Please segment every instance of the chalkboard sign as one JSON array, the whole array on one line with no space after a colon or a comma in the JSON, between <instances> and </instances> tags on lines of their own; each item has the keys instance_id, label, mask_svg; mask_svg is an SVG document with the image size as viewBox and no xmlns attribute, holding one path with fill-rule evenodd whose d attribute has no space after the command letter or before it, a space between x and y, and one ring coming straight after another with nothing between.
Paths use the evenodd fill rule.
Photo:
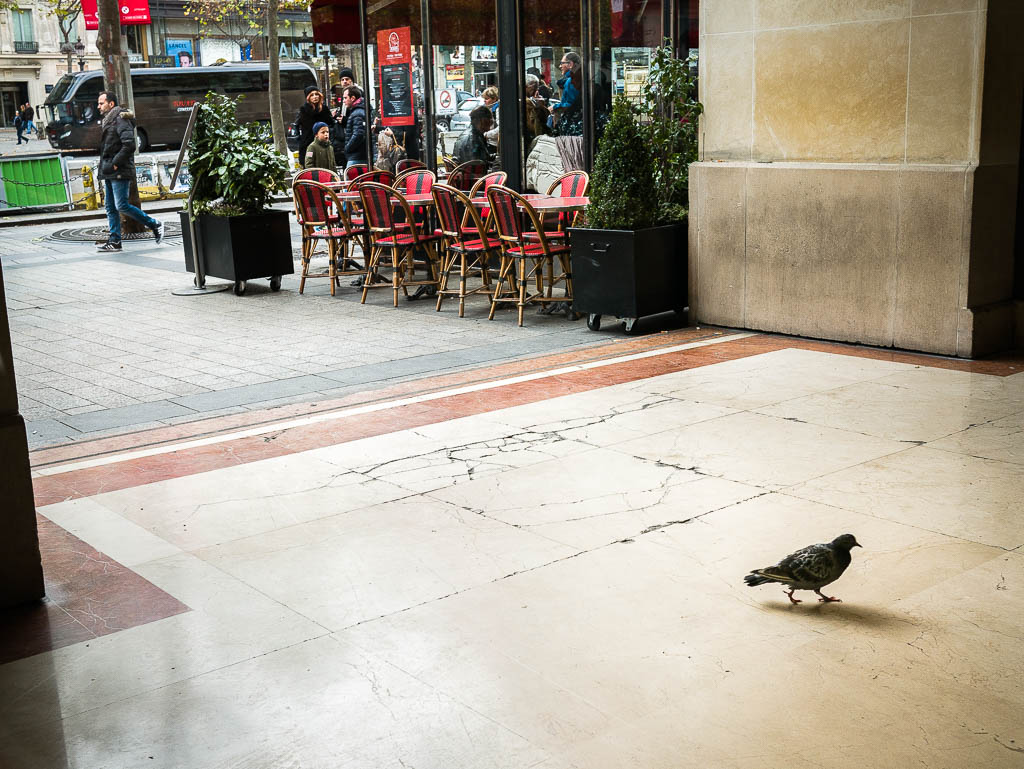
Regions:
<instances>
[{"instance_id":1,"label":"chalkboard sign","mask_svg":"<svg viewBox=\"0 0 1024 769\"><path fill-rule=\"evenodd\" d=\"M402 63L381 66L382 116L385 125L413 125L413 107L411 83L411 74L409 64ZM408 118L408 121L399 121L387 122L389 118Z\"/></svg>"},{"instance_id":2,"label":"chalkboard sign","mask_svg":"<svg viewBox=\"0 0 1024 769\"><path fill-rule=\"evenodd\" d=\"M409 126L415 123L412 90L410 30L409 26L399 28L379 30L377 34L379 68L381 87L381 121L384 126Z\"/></svg>"}]
</instances>

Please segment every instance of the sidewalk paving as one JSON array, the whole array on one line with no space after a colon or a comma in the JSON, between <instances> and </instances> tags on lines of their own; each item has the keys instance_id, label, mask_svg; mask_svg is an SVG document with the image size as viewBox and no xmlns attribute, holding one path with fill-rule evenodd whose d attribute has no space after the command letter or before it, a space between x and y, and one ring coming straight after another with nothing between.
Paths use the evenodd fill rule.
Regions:
<instances>
[{"instance_id":1,"label":"sidewalk paving","mask_svg":"<svg viewBox=\"0 0 1024 769\"><path fill-rule=\"evenodd\" d=\"M305 295L299 295L297 275L285 276L281 292L272 294L265 280L250 281L246 295L238 298L229 291L204 296L174 297L170 290L191 285L193 276L185 272L180 236L156 246L152 241L125 242L122 254L99 254L92 243L73 243L51 239L55 232L75 225L46 223L39 225L0 229L0 257L4 272L20 403L32 448L299 402L313 402L408 379L575 347L622 340L615 328L595 335L583 322L529 312L524 328L516 327L514 311L502 311L489 323L484 299L469 300L465 319L457 318L457 303L449 301L438 314L433 300L404 301L394 309L389 291L372 291L365 305L359 305L360 291L345 284L333 298L326 280L307 281ZM299 254L299 230L293 225L293 252ZM177 215L161 214L163 221L177 221Z\"/></svg>"}]
</instances>

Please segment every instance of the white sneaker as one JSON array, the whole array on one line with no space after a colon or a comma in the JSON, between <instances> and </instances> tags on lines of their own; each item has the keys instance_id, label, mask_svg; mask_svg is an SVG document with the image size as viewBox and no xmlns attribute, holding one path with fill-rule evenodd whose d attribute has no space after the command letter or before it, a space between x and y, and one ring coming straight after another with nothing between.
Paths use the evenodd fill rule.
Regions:
<instances>
[{"instance_id":1,"label":"white sneaker","mask_svg":"<svg viewBox=\"0 0 1024 769\"><path fill-rule=\"evenodd\" d=\"M159 245L163 241L164 237L165 226L163 222L159 222L152 230L154 234L155 239L155 243Z\"/></svg>"}]
</instances>

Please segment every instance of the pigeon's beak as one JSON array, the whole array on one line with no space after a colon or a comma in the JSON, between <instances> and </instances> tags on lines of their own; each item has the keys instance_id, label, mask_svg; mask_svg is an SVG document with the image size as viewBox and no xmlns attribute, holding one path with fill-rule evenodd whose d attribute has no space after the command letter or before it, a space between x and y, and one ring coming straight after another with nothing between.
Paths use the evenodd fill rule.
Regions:
<instances>
[{"instance_id":1,"label":"pigeon's beak","mask_svg":"<svg viewBox=\"0 0 1024 769\"><path fill-rule=\"evenodd\" d=\"M860 547L862 547L863 546L856 542L855 541L853 546Z\"/></svg>"}]
</instances>

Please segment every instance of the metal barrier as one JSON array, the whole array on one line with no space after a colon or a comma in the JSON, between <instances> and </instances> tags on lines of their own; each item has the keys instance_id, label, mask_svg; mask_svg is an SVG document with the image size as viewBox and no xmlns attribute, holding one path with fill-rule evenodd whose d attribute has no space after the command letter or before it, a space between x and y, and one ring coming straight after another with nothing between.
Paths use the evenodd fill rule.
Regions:
<instances>
[{"instance_id":1,"label":"metal barrier","mask_svg":"<svg viewBox=\"0 0 1024 769\"><path fill-rule=\"evenodd\" d=\"M9 208L69 205L71 200L70 181L66 158L53 155L3 159L0 163L0 184L4 193L0 196L0 209Z\"/></svg>"}]
</instances>

